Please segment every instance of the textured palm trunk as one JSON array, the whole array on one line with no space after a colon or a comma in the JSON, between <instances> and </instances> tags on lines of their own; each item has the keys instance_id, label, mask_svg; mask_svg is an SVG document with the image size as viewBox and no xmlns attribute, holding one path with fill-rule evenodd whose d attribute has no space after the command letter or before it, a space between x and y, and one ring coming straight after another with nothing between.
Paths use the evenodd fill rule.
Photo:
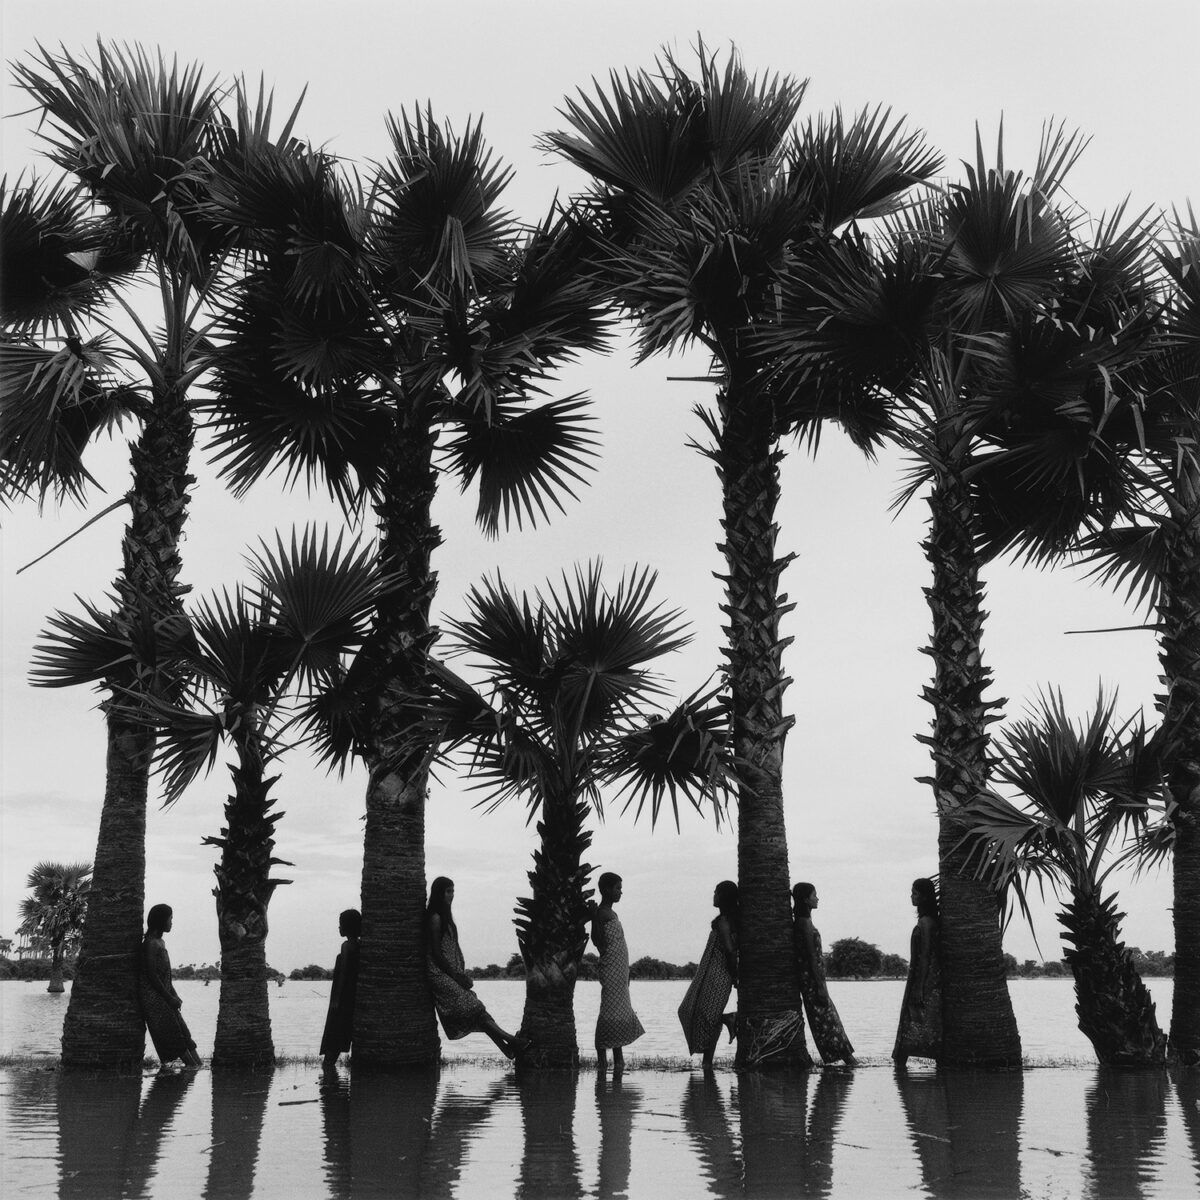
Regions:
<instances>
[{"instance_id":1,"label":"textured palm trunk","mask_svg":"<svg viewBox=\"0 0 1200 1200\"><path fill-rule=\"evenodd\" d=\"M533 896L518 899L516 918L518 941L526 970L526 998L520 1032L531 1040L530 1049L519 1057L519 1065L543 1068L573 1068L579 1065L579 1053L573 999L580 964L588 935L587 880L593 868L581 860L593 840L584 826L589 807L570 794L560 798L546 797L537 832L541 843L535 851L533 869L527 874Z\"/></svg>"},{"instance_id":2,"label":"textured palm trunk","mask_svg":"<svg viewBox=\"0 0 1200 1200\"><path fill-rule=\"evenodd\" d=\"M424 946L426 755L424 746L396 751L414 695L420 691L423 657L432 639L428 619L437 581L430 562L441 537L430 516L436 483L432 460L434 435L420 405L398 418L396 432L385 454L385 479L376 508L379 523L381 567L405 580L402 586L382 600L375 617L376 680L367 756L370 778L367 791L361 902L363 929L355 1019L354 1064L374 1068L427 1067L438 1063L440 1044L426 971Z\"/></svg>"},{"instance_id":3,"label":"textured palm trunk","mask_svg":"<svg viewBox=\"0 0 1200 1200\"><path fill-rule=\"evenodd\" d=\"M64 1028L62 1062L65 1069L140 1069L144 1051L144 1025L137 999L136 985L145 896L145 829L148 777L155 738L108 707L106 781L89 901ZM131 518L122 543L123 566L115 586L122 605L132 614L142 606L156 618L180 611L180 589L176 583L181 564L178 546L186 515L189 484L188 464L193 438L193 422L183 390L174 387L155 397L138 441L132 452Z\"/></svg>"},{"instance_id":4,"label":"textured palm trunk","mask_svg":"<svg viewBox=\"0 0 1200 1200\"><path fill-rule=\"evenodd\" d=\"M1188 514L1173 534L1159 615L1162 630L1160 656L1166 693L1156 698L1164 726L1171 732L1171 759L1166 765L1168 784L1173 802L1173 917L1175 948L1174 984L1170 1033L1171 1057L1191 1062L1200 1061L1200 480L1192 466L1179 484L1177 497Z\"/></svg>"},{"instance_id":5,"label":"textured palm trunk","mask_svg":"<svg viewBox=\"0 0 1200 1200\"><path fill-rule=\"evenodd\" d=\"M928 651L934 661L934 681L922 694L934 709L933 734L919 739L930 747L934 765L932 782L939 819L938 851L941 915L940 939L943 1000L943 1064L955 1066L1019 1066L1021 1047L1004 970L999 898L988 885L969 876L963 839L970 826L963 814L987 786L990 763L988 727L1000 705L984 698L992 676L982 659L981 638L985 616L975 545L976 518L969 490L956 471L948 467L940 473L930 497L931 523L923 548L932 568L932 584L925 592L932 616L932 633Z\"/></svg>"},{"instance_id":6,"label":"textured palm trunk","mask_svg":"<svg viewBox=\"0 0 1200 1200\"><path fill-rule=\"evenodd\" d=\"M47 992L59 994L65 991L63 964L63 951L61 945L53 947Z\"/></svg>"},{"instance_id":7,"label":"textured palm trunk","mask_svg":"<svg viewBox=\"0 0 1200 1200\"><path fill-rule=\"evenodd\" d=\"M1134 965L1132 956L1120 939L1121 914L1117 912L1115 896L1103 901L1095 892L1073 889L1071 905L1057 916L1064 928L1065 956L1075 980L1079 1029L1090 1039L1101 1064L1124 1066L1163 1065L1166 1057L1166 1040L1157 1023L1153 1002Z\"/></svg>"},{"instance_id":8,"label":"textured palm trunk","mask_svg":"<svg viewBox=\"0 0 1200 1200\"><path fill-rule=\"evenodd\" d=\"M722 487L726 597L725 655L738 775L738 880L742 911L754 915L739 929L738 1065L811 1067L803 1029L799 983L792 946L789 868L782 786L784 742L793 719L783 715L782 696L790 681L782 671L782 651L791 639L779 637L780 618L793 607L779 591L780 576L792 556L775 558L780 455L768 414L761 407L742 402L733 384L719 398L721 429L714 457Z\"/></svg>"},{"instance_id":9,"label":"textured palm trunk","mask_svg":"<svg viewBox=\"0 0 1200 1200\"><path fill-rule=\"evenodd\" d=\"M220 836L202 839L222 851L214 872L218 883L214 889L221 954L221 977L217 1025L211 1064L213 1069L253 1069L275 1064L269 1007L266 953L269 902L276 887L287 882L269 877L273 865L287 865L273 856L275 824L282 814L270 812L275 803L269 793L275 778L264 778L261 750L252 737L238 742L239 765L230 768L235 787L225 806L226 825Z\"/></svg>"}]
</instances>

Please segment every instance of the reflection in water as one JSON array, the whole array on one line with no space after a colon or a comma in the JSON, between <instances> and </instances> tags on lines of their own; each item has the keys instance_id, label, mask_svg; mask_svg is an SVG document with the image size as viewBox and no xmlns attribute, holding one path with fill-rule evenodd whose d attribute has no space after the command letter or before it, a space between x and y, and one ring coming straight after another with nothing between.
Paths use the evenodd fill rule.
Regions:
<instances>
[{"instance_id":1,"label":"reflection in water","mask_svg":"<svg viewBox=\"0 0 1200 1200\"><path fill-rule=\"evenodd\" d=\"M1162 1147L1166 1129L1165 1104L1169 1081L1164 1070L1113 1069L1096 1067L1096 1076L1086 1095L1088 1156L1090 1181L1089 1200L1138 1200L1156 1177L1155 1157Z\"/></svg>"},{"instance_id":2,"label":"reflection in water","mask_svg":"<svg viewBox=\"0 0 1200 1200\"><path fill-rule=\"evenodd\" d=\"M419 1196L422 1163L428 1147L438 1083L438 1073L435 1069L395 1075L361 1072L352 1079L350 1090L350 1192L355 1198L371 1196Z\"/></svg>"},{"instance_id":3,"label":"reflection in water","mask_svg":"<svg viewBox=\"0 0 1200 1200\"><path fill-rule=\"evenodd\" d=\"M252 1197L262 1129L273 1072L258 1072L250 1074L221 1072L212 1075L210 1159L202 1200L248 1200Z\"/></svg>"},{"instance_id":4,"label":"reflection in water","mask_svg":"<svg viewBox=\"0 0 1200 1200\"><path fill-rule=\"evenodd\" d=\"M329 1200L351 1200L351 1176L350 1163L351 1147L350 1084L348 1078L339 1078L334 1070L325 1074L320 1093L322 1116L324 1176Z\"/></svg>"},{"instance_id":5,"label":"reflection in water","mask_svg":"<svg viewBox=\"0 0 1200 1200\"><path fill-rule=\"evenodd\" d=\"M641 1091L624 1082L622 1073L615 1071L610 1084L603 1073L597 1073L596 1094L600 1131L598 1199L605 1200L628 1197L629 1180L631 1167L631 1142L634 1119L641 1100Z\"/></svg>"},{"instance_id":6,"label":"reflection in water","mask_svg":"<svg viewBox=\"0 0 1200 1200\"><path fill-rule=\"evenodd\" d=\"M150 1186L155 1175L162 1149L170 1134L175 1116L187 1091L195 1081L195 1071L161 1072L154 1077L142 1101L132 1134L127 1166L127 1189L121 1194L133 1200L143 1200L151 1195Z\"/></svg>"},{"instance_id":7,"label":"reflection in water","mask_svg":"<svg viewBox=\"0 0 1200 1200\"><path fill-rule=\"evenodd\" d=\"M692 1074L688 1079L683 1097L682 1110L684 1125L699 1163L701 1177L707 1182L710 1194L723 1199L741 1194L741 1165L720 1088L712 1071L700 1075Z\"/></svg>"},{"instance_id":8,"label":"reflection in water","mask_svg":"<svg viewBox=\"0 0 1200 1200\"><path fill-rule=\"evenodd\" d=\"M952 1200L961 1197L1012 1197L1020 1194L1020 1127L1024 1082L1020 1071L991 1073L981 1076L962 1071L916 1075L897 1070L895 1076L910 1133L919 1158L923 1183L930 1196Z\"/></svg>"},{"instance_id":9,"label":"reflection in water","mask_svg":"<svg viewBox=\"0 0 1200 1200\"><path fill-rule=\"evenodd\" d=\"M463 1166L472 1143L479 1138L491 1114L492 1107L506 1088L508 1080L501 1078L492 1081L482 1095L463 1095L454 1084L444 1089L433 1125L431 1141L422 1170L420 1195L435 1200L443 1197L448 1200L456 1194Z\"/></svg>"},{"instance_id":10,"label":"reflection in water","mask_svg":"<svg viewBox=\"0 0 1200 1200\"><path fill-rule=\"evenodd\" d=\"M94 1077L62 1073L58 1079L56 1105L59 1139L59 1195L62 1200L102 1200L107 1197L118 1198L123 1194L134 1129L137 1121L142 1084L142 1076Z\"/></svg>"},{"instance_id":11,"label":"reflection in water","mask_svg":"<svg viewBox=\"0 0 1200 1200\"><path fill-rule=\"evenodd\" d=\"M1191 1151L1197 1191L1200 1191L1200 1074L1194 1069L1179 1069L1174 1080L1177 1099L1183 1115L1187 1138Z\"/></svg>"},{"instance_id":12,"label":"reflection in water","mask_svg":"<svg viewBox=\"0 0 1200 1200\"><path fill-rule=\"evenodd\" d=\"M524 1200L568 1200L581 1196L580 1165L575 1145L573 1130L578 1078L574 1072L559 1071L521 1072L517 1080L524 1128L524 1147L516 1196Z\"/></svg>"}]
</instances>

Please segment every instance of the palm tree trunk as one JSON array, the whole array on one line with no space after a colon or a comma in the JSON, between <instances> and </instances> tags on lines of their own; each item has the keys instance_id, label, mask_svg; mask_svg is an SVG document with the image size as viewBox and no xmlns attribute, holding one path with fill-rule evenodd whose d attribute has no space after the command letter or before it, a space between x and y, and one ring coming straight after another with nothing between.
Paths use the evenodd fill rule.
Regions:
<instances>
[{"instance_id":1,"label":"palm tree trunk","mask_svg":"<svg viewBox=\"0 0 1200 1200\"><path fill-rule=\"evenodd\" d=\"M106 711L107 737L106 781L89 902L64 1026L62 1063L65 1069L140 1069L144 1051L144 1024L138 1004L136 985L145 896L145 814L154 735L131 723L110 706ZM122 543L123 566L115 585L122 606L131 618L143 611L155 619L179 611L181 590L176 583L181 564L177 546L186 516L189 484L188 464L193 438L193 421L183 390L173 386L154 397L139 440L131 452L133 479L130 497L132 516Z\"/></svg>"},{"instance_id":2,"label":"palm tree trunk","mask_svg":"<svg viewBox=\"0 0 1200 1200\"><path fill-rule=\"evenodd\" d=\"M782 672L782 651L791 639L779 637L780 618L793 607L779 591L779 577L792 556L775 558L780 458L768 413L744 401L732 381L718 399L721 421L717 447L712 453L722 485L726 599L726 666L733 724L733 747L738 767L738 881L743 912L754 914L739 929L738 1065L810 1067L800 1014L802 1002L792 943L793 934L782 782L784 741L794 718L783 716L782 696L790 681ZM766 1038L773 1049L763 1058L756 1053Z\"/></svg>"},{"instance_id":3,"label":"palm tree trunk","mask_svg":"<svg viewBox=\"0 0 1200 1200\"><path fill-rule=\"evenodd\" d=\"M221 977L217 1025L211 1064L214 1069L252 1069L274 1065L265 946L268 933L268 906L275 887L290 881L269 878L272 865L287 865L273 856L275 825L282 814L270 812L275 802L268 793L276 778L264 778L261 750L249 737L238 743L239 765L230 768L235 787L225 806L226 826L219 837L204 837L203 843L219 847L222 855L214 870L218 885L214 888L221 953Z\"/></svg>"},{"instance_id":4,"label":"palm tree trunk","mask_svg":"<svg viewBox=\"0 0 1200 1200\"><path fill-rule=\"evenodd\" d=\"M1177 496L1188 514L1172 537L1159 614L1161 627L1160 660L1167 692L1156 698L1164 727L1170 731L1171 759L1166 765L1168 785L1173 803L1173 913L1175 960L1170 1040L1171 1057L1191 1062L1200 1061L1200 479L1192 466L1180 482Z\"/></svg>"},{"instance_id":5,"label":"palm tree trunk","mask_svg":"<svg viewBox=\"0 0 1200 1200\"><path fill-rule=\"evenodd\" d=\"M426 972L424 946L426 754L422 746L398 754L395 747L421 683L423 656L432 640L428 619L437 582L430 563L441 536L430 515L436 482L432 461L434 435L422 405L414 403L408 412L397 412L397 428L385 451L384 480L376 506L380 532L380 559L383 569L404 579L401 587L382 600L375 619L375 670L366 759L371 773L367 791L361 904L363 923L353 1054L354 1064L382 1068L436 1065L441 1046Z\"/></svg>"},{"instance_id":6,"label":"palm tree trunk","mask_svg":"<svg viewBox=\"0 0 1200 1200\"><path fill-rule=\"evenodd\" d=\"M579 1056L573 1000L579 967L586 944L588 915L586 881L593 867L581 861L593 838L584 826L589 807L571 794L560 798L544 797L543 818L536 828L541 843L535 851L533 869L527 874L533 897L518 899L516 921L519 945L526 967L526 998L520 1032L531 1040L530 1049L519 1057L519 1065L543 1068L577 1068Z\"/></svg>"},{"instance_id":7,"label":"palm tree trunk","mask_svg":"<svg viewBox=\"0 0 1200 1200\"><path fill-rule=\"evenodd\" d=\"M1021 1047L1004 970L999 901L992 888L965 873L967 851L961 844L969 826L963 814L987 785L989 770L989 726L1000 703L983 698L992 676L982 659L981 638L985 616L974 533L976 520L969 490L954 467L942 468L930 497L931 523L923 548L932 568L932 583L925 593L933 617L929 653L934 659L934 682L922 693L934 710L933 735L918 738L930 747L934 763L933 786L939 819L938 847L941 915L940 943L943 997L943 1064L965 1066L1019 1066Z\"/></svg>"},{"instance_id":8,"label":"palm tree trunk","mask_svg":"<svg viewBox=\"0 0 1200 1200\"><path fill-rule=\"evenodd\" d=\"M51 964L47 992L59 994L65 991L63 967L63 951L61 943L52 947Z\"/></svg>"},{"instance_id":9,"label":"palm tree trunk","mask_svg":"<svg viewBox=\"0 0 1200 1200\"><path fill-rule=\"evenodd\" d=\"M1068 945L1064 952L1075 979L1079 1029L1090 1039L1100 1062L1108 1065L1145 1066L1164 1064L1166 1055L1166 1040L1157 1023L1154 1004L1134 965L1132 956L1120 940L1120 919L1114 896L1104 901L1095 893L1073 889L1071 905L1057 916L1066 931L1062 936Z\"/></svg>"}]
</instances>

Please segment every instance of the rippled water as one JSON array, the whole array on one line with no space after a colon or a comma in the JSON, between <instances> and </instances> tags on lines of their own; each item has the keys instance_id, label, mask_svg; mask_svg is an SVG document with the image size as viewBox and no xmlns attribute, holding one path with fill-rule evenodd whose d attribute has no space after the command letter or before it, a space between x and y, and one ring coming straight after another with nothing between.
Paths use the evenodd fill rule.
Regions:
<instances>
[{"instance_id":1,"label":"rippled water","mask_svg":"<svg viewBox=\"0 0 1200 1200\"><path fill-rule=\"evenodd\" d=\"M1163 1072L1115 1072L1089 1064L1087 1042L1046 1041L1046 1033L1073 1024L1070 984L1031 980L1012 989L1028 1052L1060 1064L1001 1074L934 1073L920 1068L899 1076L883 1065L775 1077L699 1071L638 1068L638 1057L680 1054L673 1011L683 987L672 984L635 984L634 998L648 1035L631 1049L624 1079L599 1082L594 1070L519 1078L503 1060L480 1059L491 1043L474 1037L443 1045L449 1063L438 1073L390 1078L343 1070L336 1084L323 1086L315 1066L291 1066L249 1075L155 1074L121 1079L62 1076L51 1065L0 1069L0 1196L66 1197L72 1200L357 1197L626 1197L649 1200L700 1197L1078 1197L1129 1200L1200 1195L1200 1078ZM64 1004L33 985L0 984L2 1051L54 1051ZM885 984L833 984L846 1025L867 1062L885 1059L900 988ZM271 996L280 1052L309 1053L325 1000L321 986L289 983ZM202 1050L210 1039L218 988L191 984L180 989ZM480 992L501 1021L514 1025L523 989L509 984L481 984ZM597 989L584 985L577 1008L582 1042L588 1042ZM1156 981L1159 1005L1165 1015L1170 981Z\"/></svg>"}]
</instances>

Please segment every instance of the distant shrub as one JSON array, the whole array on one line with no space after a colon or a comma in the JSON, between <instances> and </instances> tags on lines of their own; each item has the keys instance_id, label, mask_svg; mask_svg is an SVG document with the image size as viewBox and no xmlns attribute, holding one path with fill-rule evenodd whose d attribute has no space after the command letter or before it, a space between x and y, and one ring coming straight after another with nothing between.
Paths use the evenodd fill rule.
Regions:
<instances>
[{"instance_id":1,"label":"distant shrub","mask_svg":"<svg viewBox=\"0 0 1200 1200\"><path fill-rule=\"evenodd\" d=\"M288 978L294 981L302 981L306 980L319 981L331 980L333 976L332 970L323 966L315 964L310 964L302 968L296 968L291 971Z\"/></svg>"},{"instance_id":2,"label":"distant shrub","mask_svg":"<svg viewBox=\"0 0 1200 1200\"><path fill-rule=\"evenodd\" d=\"M834 942L825 958L826 974L832 978L871 978L880 975L883 965L883 955L877 946L857 938L845 938Z\"/></svg>"}]
</instances>

